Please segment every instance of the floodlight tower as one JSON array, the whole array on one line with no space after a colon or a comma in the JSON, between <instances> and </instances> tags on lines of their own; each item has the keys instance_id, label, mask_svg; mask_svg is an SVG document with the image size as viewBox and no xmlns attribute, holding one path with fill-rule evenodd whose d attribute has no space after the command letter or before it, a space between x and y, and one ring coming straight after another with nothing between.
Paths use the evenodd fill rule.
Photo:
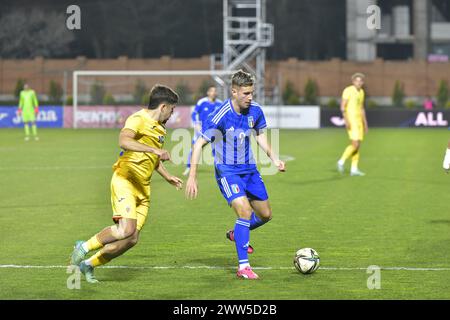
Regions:
<instances>
[{"instance_id":1,"label":"floodlight tower","mask_svg":"<svg viewBox=\"0 0 450 320\"><path fill-rule=\"evenodd\" d=\"M273 44L274 36L274 30L273 25L265 22L266 18L266 0L223 0L223 50L222 65L224 71L236 70L240 68L244 68L256 76L256 100L264 105L265 96L264 91L265 63L266 48Z\"/></svg>"}]
</instances>

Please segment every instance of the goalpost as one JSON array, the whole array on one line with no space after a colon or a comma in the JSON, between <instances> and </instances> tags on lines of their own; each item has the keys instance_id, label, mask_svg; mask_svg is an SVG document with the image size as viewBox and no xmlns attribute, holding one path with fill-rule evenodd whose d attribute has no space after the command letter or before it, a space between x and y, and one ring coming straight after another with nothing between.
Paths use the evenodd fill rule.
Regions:
<instances>
[{"instance_id":1,"label":"goalpost","mask_svg":"<svg viewBox=\"0 0 450 320\"><path fill-rule=\"evenodd\" d=\"M72 94L73 98L73 128L77 129L77 118L79 102L78 96L80 91L79 89L81 77L95 77L95 79L99 77L158 77L156 76L165 77L175 77L179 78L186 77L197 77L201 76L203 77L207 76L211 77L215 84L220 87L219 94L222 98L226 98L228 83L229 85L229 76L236 71L216 70L160 70L156 71L124 70L75 70L73 73L73 90ZM94 83L98 80L94 80L92 83ZM202 95L206 95L205 91Z\"/></svg>"}]
</instances>

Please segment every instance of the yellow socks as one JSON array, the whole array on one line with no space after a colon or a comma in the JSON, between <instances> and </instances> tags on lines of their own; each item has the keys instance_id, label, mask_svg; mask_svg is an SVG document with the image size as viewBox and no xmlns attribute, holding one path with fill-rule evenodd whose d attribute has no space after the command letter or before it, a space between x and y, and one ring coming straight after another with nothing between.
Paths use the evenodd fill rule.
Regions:
<instances>
[{"instance_id":1,"label":"yellow socks","mask_svg":"<svg viewBox=\"0 0 450 320\"><path fill-rule=\"evenodd\" d=\"M84 252L88 252L99 249L103 247L103 244L98 241L97 235L95 235L92 237L87 241L82 244ZM110 261L102 256L102 253L103 252L99 251L90 258L86 260L85 261L86 264L95 267L105 264Z\"/></svg>"},{"instance_id":2,"label":"yellow socks","mask_svg":"<svg viewBox=\"0 0 450 320\"><path fill-rule=\"evenodd\" d=\"M354 176L364 176L365 174L359 171L358 166L360 155L359 149L356 149L352 144L348 146L347 146L341 158L338 162L338 171L341 173L345 172L344 171L344 165L346 160L351 157L351 175Z\"/></svg>"},{"instance_id":3,"label":"yellow socks","mask_svg":"<svg viewBox=\"0 0 450 320\"><path fill-rule=\"evenodd\" d=\"M83 249L87 252L93 251L103 247L103 243L102 245L98 240L96 235L95 235L92 237L87 241L83 244Z\"/></svg>"},{"instance_id":4,"label":"yellow socks","mask_svg":"<svg viewBox=\"0 0 450 320\"><path fill-rule=\"evenodd\" d=\"M28 136L30 135L30 129L28 124L24 124L25 135Z\"/></svg>"},{"instance_id":5,"label":"yellow socks","mask_svg":"<svg viewBox=\"0 0 450 320\"><path fill-rule=\"evenodd\" d=\"M105 264L109 262L110 260L107 259L102 256L102 252L100 251L99 251L90 258L86 260L86 264L91 266L93 267L97 267Z\"/></svg>"},{"instance_id":6,"label":"yellow socks","mask_svg":"<svg viewBox=\"0 0 450 320\"><path fill-rule=\"evenodd\" d=\"M356 149L352 146L354 145L349 145L345 150L340 160L339 161L340 164L344 164L346 160L354 154L355 150Z\"/></svg>"}]
</instances>

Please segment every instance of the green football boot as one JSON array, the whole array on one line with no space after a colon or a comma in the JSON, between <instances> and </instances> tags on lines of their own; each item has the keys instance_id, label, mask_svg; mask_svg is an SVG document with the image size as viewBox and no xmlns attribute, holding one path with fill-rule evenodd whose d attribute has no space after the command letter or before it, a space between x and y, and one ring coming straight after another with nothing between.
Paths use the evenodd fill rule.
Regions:
<instances>
[{"instance_id":1,"label":"green football boot","mask_svg":"<svg viewBox=\"0 0 450 320\"><path fill-rule=\"evenodd\" d=\"M85 242L83 241L76 241L75 244L73 251L71 255L70 262L71 265L75 265L79 266L80 264L84 259L87 253L88 252L85 252L82 246L82 244Z\"/></svg>"},{"instance_id":2,"label":"green football boot","mask_svg":"<svg viewBox=\"0 0 450 320\"><path fill-rule=\"evenodd\" d=\"M98 283L99 281L95 278L94 273L94 269L93 267L88 265L83 261L80 264L80 270L83 275L85 275L87 283Z\"/></svg>"}]
</instances>

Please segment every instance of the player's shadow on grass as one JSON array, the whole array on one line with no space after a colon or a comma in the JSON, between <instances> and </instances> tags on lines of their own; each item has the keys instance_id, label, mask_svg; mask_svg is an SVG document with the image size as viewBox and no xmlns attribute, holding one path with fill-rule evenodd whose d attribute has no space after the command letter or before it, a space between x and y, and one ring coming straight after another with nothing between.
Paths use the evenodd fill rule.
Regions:
<instances>
[{"instance_id":1,"label":"player's shadow on grass","mask_svg":"<svg viewBox=\"0 0 450 320\"><path fill-rule=\"evenodd\" d=\"M196 266L206 266L211 267L211 269L217 268L230 273L234 273L237 271L232 267L235 266L236 262L233 258L219 256L221 257L215 257L203 258L188 260L184 261L183 265Z\"/></svg>"},{"instance_id":2,"label":"player's shadow on grass","mask_svg":"<svg viewBox=\"0 0 450 320\"><path fill-rule=\"evenodd\" d=\"M439 220L430 220L429 223L434 224L442 224L450 226L450 219L441 219Z\"/></svg>"},{"instance_id":3,"label":"player's shadow on grass","mask_svg":"<svg viewBox=\"0 0 450 320\"><path fill-rule=\"evenodd\" d=\"M139 277L139 273L142 273L146 271L144 270L135 270L116 268L118 269L103 269L97 270L97 278L102 282L126 282L130 281Z\"/></svg>"},{"instance_id":4,"label":"player's shadow on grass","mask_svg":"<svg viewBox=\"0 0 450 320\"><path fill-rule=\"evenodd\" d=\"M200 258L182 261L179 261L180 264L187 265L200 265L209 266L228 267L234 265L235 261L231 258L229 257L217 256L219 257L214 257Z\"/></svg>"}]
</instances>

